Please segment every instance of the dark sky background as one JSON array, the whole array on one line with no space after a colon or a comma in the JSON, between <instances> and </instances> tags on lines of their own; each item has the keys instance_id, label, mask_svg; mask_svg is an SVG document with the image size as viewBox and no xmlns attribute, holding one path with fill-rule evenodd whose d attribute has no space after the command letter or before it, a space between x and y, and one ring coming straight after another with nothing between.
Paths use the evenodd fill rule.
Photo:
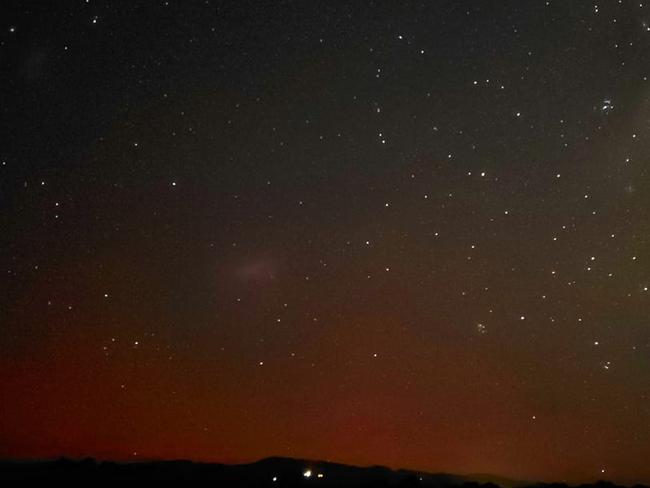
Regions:
<instances>
[{"instance_id":1,"label":"dark sky background","mask_svg":"<svg viewBox=\"0 0 650 488\"><path fill-rule=\"evenodd\" d=\"M91 456L123 460L166 458L237 462L278 455L461 473L483 472L535 480L650 482L650 80L650 3L643 1L263 1L2 1L0 20L0 457Z\"/></svg>"}]
</instances>

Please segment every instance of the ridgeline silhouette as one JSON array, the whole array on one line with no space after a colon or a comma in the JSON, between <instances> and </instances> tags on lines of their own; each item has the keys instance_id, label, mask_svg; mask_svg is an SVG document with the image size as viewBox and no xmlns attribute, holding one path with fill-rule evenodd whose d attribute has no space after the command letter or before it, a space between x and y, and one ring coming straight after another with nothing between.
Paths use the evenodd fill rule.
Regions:
<instances>
[{"instance_id":1,"label":"ridgeline silhouette","mask_svg":"<svg viewBox=\"0 0 650 488\"><path fill-rule=\"evenodd\" d=\"M52 461L0 461L0 483L4 486L16 486L10 483L24 482L45 483L50 486L60 483L86 483L90 486L111 483L144 483L148 484L197 483L219 487L312 487L316 488L337 487L412 487L447 488L568 488L567 484L553 483L528 483L496 478L497 482L485 481L487 477L481 476L476 478L443 474L435 474L406 470L393 470L382 466L360 467L328 462L272 457L248 464L233 465L184 461L141 462L133 463L99 462L90 458L78 461L63 459ZM582 484L577 488L623 488L617 485L603 480L593 484ZM643 485L635 485L634 488L649 488Z\"/></svg>"}]
</instances>

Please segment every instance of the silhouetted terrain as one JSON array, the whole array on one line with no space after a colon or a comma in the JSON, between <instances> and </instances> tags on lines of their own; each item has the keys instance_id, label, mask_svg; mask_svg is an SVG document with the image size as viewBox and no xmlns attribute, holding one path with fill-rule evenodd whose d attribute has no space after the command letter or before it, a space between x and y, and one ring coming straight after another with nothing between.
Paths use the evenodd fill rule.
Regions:
<instances>
[{"instance_id":1,"label":"silhouetted terrain","mask_svg":"<svg viewBox=\"0 0 650 488\"><path fill-rule=\"evenodd\" d=\"M90 486L118 483L151 485L174 483L194 483L206 486L243 487L411 487L497 488L495 483L481 483L466 477L443 474L433 474L402 470L392 470L382 466L358 467L326 462L316 462L286 458L267 458L254 463L235 465L195 463L187 461L144 462L130 463L98 462L92 459L73 461L65 459L44 462L0 462L0 486L14 486L18 482L35 482L54 486L59 483L86 483ZM578 488L618 488L615 484L603 482L590 485L582 485ZM566 488L564 484L528 484L528 488ZM502 485L518 485L505 479ZM635 488L647 488L637 484Z\"/></svg>"}]
</instances>

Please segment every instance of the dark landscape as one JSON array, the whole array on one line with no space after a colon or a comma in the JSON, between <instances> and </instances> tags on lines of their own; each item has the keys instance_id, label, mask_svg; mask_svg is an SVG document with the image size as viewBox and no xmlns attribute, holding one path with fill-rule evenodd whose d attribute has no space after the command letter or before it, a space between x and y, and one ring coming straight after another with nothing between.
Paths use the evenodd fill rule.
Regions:
<instances>
[{"instance_id":1,"label":"dark landscape","mask_svg":"<svg viewBox=\"0 0 650 488\"><path fill-rule=\"evenodd\" d=\"M540 483L520 482L495 478L491 481L486 481L487 476L458 476L447 474L436 474L405 470L392 470L383 466L359 467L329 462L274 457L247 464L235 464L197 463L186 461L145 462L129 463L99 462L91 458L77 461L66 459L44 462L0 462L0 483L12 482L63 483L87 483L91 486L104 483L137 483L147 487L150 482L156 485L167 483L185 483L222 487L379 487L485 488L566 488L571 485L559 483ZM604 480L591 484L572 485L576 488L621 488L621 486ZM634 485L635 488L648 488L644 485Z\"/></svg>"}]
</instances>

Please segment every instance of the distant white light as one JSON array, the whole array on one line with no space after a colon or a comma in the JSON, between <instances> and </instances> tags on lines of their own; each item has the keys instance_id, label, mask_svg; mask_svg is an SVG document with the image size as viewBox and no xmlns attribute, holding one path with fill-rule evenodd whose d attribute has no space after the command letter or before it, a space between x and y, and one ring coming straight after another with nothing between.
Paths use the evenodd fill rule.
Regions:
<instances>
[{"instance_id":1,"label":"distant white light","mask_svg":"<svg viewBox=\"0 0 650 488\"><path fill-rule=\"evenodd\" d=\"M312 471L308 469L303 472L303 477L308 478L310 478L312 474Z\"/></svg>"},{"instance_id":2,"label":"distant white light","mask_svg":"<svg viewBox=\"0 0 650 488\"><path fill-rule=\"evenodd\" d=\"M602 103L601 110L602 112L606 114L613 110L614 106L611 100L609 99L604 99Z\"/></svg>"}]
</instances>

